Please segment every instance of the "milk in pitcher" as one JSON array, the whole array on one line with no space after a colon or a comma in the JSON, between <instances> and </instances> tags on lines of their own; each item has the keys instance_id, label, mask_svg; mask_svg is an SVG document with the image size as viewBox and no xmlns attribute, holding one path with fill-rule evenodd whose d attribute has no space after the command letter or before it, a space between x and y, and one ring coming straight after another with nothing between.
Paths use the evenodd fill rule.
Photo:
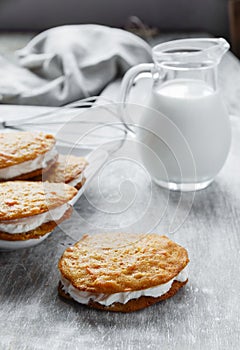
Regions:
<instances>
[{"instance_id":1,"label":"milk in pitcher","mask_svg":"<svg viewBox=\"0 0 240 350\"><path fill-rule=\"evenodd\" d=\"M222 101L219 91L215 91L207 84L203 81L190 79L179 79L167 82L152 89L148 101L146 105L146 109L142 116L140 124L143 128L139 133L139 141L145 145L139 148L143 162L155 181L161 185L165 182L190 184L195 183L204 183L213 179L220 170L227 156L230 143L230 129L227 111Z\"/></svg>"}]
</instances>

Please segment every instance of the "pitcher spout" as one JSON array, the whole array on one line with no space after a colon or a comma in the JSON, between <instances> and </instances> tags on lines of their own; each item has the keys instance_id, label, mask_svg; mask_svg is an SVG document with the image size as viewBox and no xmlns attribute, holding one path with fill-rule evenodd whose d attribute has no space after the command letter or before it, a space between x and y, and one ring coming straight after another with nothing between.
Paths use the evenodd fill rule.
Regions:
<instances>
[{"instance_id":1,"label":"pitcher spout","mask_svg":"<svg viewBox=\"0 0 240 350\"><path fill-rule=\"evenodd\" d=\"M217 38L215 39L210 39L213 45L212 45L207 49L206 49L208 56L211 60L216 61L216 63L220 63L221 60L225 53L229 50L230 46L228 42L223 38Z\"/></svg>"}]
</instances>

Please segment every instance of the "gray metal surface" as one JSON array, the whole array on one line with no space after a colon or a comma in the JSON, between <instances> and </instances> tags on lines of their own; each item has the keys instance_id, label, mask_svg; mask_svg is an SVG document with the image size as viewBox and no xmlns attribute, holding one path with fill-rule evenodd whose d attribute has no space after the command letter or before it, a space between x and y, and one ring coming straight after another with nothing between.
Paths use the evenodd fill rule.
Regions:
<instances>
[{"instance_id":1,"label":"gray metal surface","mask_svg":"<svg viewBox=\"0 0 240 350\"><path fill-rule=\"evenodd\" d=\"M168 349L186 350L224 349L238 349L240 341L240 307L239 296L240 284L239 269L240 247L240 203L239 199L240 183L240 118L232 117L233 140L230 154L226 164L214 183L207 189L196 193L194 199L192 194L171 193L156 186L140 171L135 171L129 180L124 162L115 173L110 169L101 175L100 187L95 180L78 203L73 217L56 230L40 245L32 248L0 254L0 349L28 350L37 349L65 350L90 349ZM57 286L59 278L57 267L58 260L66 247L87 232L97 233L105 228L117 230L117 226L123 231L139 231L151 229L160 233L167 233L174 215L173 233L168 235L188 249L191 261L189 265L189 283L173 298L132 314L117 314L92 310L80 305L60 299L57 293ZM127 204L132 197L136 201L124 212L119 203ZM121 156L129 156L124 148ZM151 188L151 201L147 201ZM162 214L162 221L158 221ZM229 65L227 71L231 70Z\"/></svg>"}]
</instances>

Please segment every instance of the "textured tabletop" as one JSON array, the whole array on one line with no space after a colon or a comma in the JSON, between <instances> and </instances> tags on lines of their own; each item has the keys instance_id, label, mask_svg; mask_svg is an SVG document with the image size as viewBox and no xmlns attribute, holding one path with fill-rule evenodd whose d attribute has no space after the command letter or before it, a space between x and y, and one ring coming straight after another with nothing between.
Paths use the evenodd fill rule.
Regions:
<instances>
[{"instance_id":1,"label":"textured tabletop","mask_svg":"<svg viewBox=\"0 0 240 350\"><path fill-rule=\"evenodd\" d=\"M233 139L231 153L225 166L213 184L207 189L196 193L194 199L192 194L169 193L144 178L145 174L130 165L126 174L124 159L117 169L109 169L100 175L100 193L98 183L94 180L76 206L73 218L62 225L40 245L33 248L0 254L1 278L0 299L1 303L0 314L0 349L160 349L237 349L240 339L240 317L239 294L240 285L239 270L240 243L239 238L239 215L240 161L239 157L240 141L240 119L232 118ZM60 299L57 294L58 275L57 266L58 260L66 247L87 232L98 232L106 229L115 231L118 227L123 231L130 229L134 231L151 230L164 233L171 227L170 237L187 248L191 259L189 270L189 283L173 298L136 313L128 314L117 314L93 310ZM147 201L149 191L151 186L151 201Z\"/></svg>"},{"instance_id":2,"label":"textured tabletop","mask_svg":"<svg viewBox=\"0 0 240 350\"><path fill-rule=\"evenodd\" d=\"M41 244L32 248L9 252L0 252L0 349L38 350L119 349L151 349L201 350L238 349L240 341L240 307L239 296L240 284L239 269L240 247L240 199L240 117L231 117L233 139L229 157L223 169L211 186L201 192L182 194L165 190L152 183L138 163L130 160L135 148L123 147L119 155L118 163L102 170L87 189L76 205L73 217L58 228ZM174 240L188 249L190 259L188 284L172 298L135 313L123 314L97 311L59 298L57 292L59 277L57 267L58 261L64 250L86 232L96 233L104 230L113 231L150 231L167 234ZM238 108L233 102L229 91L229 104L237 114ZM0 109L6 117L7 108L3 106ZM231 66L226 66L226 70L230 71Z\"/></svg>"}]
</instances>

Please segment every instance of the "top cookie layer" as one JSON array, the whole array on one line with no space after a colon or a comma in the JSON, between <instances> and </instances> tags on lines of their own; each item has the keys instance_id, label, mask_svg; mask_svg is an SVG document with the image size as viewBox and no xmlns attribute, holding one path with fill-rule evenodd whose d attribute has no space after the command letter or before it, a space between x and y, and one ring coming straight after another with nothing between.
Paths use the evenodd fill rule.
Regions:
<instances>
[{"instance_id":1,"label":"top cookie layer","mask_svg":"<svg viewBox=\"0 0 240 350\"><path fill-rule=\"evenodd\" d=\"M27 161L32 160L41 155L47 152L52 149L55 143L55 139L53 135L49 134L45 134L41 132L14 132L10 133L0 133L0 169L4 168L21 163Z\"/></svg>"},{"instance_id":2,"label":"top cookie layer","mask_svg":"<svg viewBox=\"0 0 240 350\"><path fill-rule=\"evenodd\" d=\"M58 183L59 182L63 182L68 183L75 179L79 177L84 170L88 164L88 163L85 158L81 157L77 157L72 155L67 156L61 155L59 155L58 160L49 170L49 171L44 174L43 179L45 181L54 182Z\"/></svg>"},{"instance_id":3,"label":"top cookie layer","mask_svg":"<svg viewBox=\"0 0 240 350\"><path fill-rule=\"evenodd\" d=\"M73 286L81 291L110 294L121 292L141 290L153 287L167 282L177 276L180 272L189 262L187 251L182 247L172 241L165 236L161 236L157 234L139 234L113 233L111 234L99 234L92 236L86 235L72 247L67 248L59 262L59 268L63 277L70 281Z\"/></svg>"},{"instance_id":4,"label":"top cookie layer","mask_svg":"<svg viewBox=\"0 0 240 350\"><path fill-rule=\"evenodd\" d=\"M12 220L39 214L43 213L51 209L53 209L69 201L77 194L77 190L73 187L65 184L46 183L38 182L16 181L10 181L8 182L0 183L0 220Z\"/></svg>"}]
</instances>

